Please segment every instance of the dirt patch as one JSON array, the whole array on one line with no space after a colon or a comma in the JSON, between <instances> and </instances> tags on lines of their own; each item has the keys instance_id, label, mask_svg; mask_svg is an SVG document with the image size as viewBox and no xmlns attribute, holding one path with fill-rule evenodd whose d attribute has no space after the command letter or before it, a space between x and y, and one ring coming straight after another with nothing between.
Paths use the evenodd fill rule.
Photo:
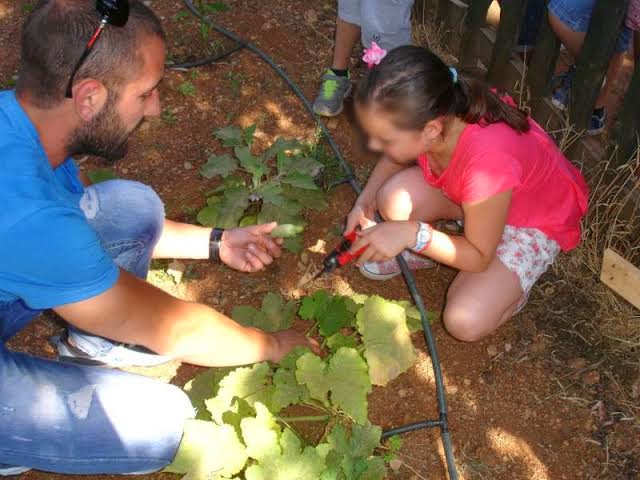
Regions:
<instances>
[{"instance_id":1,"label":"dirt patch","mask_svg":"<svg viewBox=\"0 0 640 480\"><path fill-rule=\"evenodd\" d=\"M549 272L536 289L530 306L490 338L475 344L457 343L436 321L434 329L448 392L450 427L461 479L605 479L636 478L633 453L638 443L638 429L615 404L615 392L606 375L607 366L581 351L562 327L548 321L555 304L572 306L573 300L565 290L545 291L556 282ZM314 139L315 127L299 102L270 69L246 50L218 64L186 72L168 71L161 88L164 115L143 125L131 141L129 157L112 167L119 177L138 180L153 186L164 200L169 218L190 221L205 202L204 193L216 185L216 181L202 179L198 172L210 153L222 151L211 135L212 129L236 123L243 127L257 123L257 149L263 148L277 136ZM276 0L269 2L227 0L228 10L215 14L216 21L255 43L280 63L311 99L315 93L320 73L330 60L336 4L330 0ZM265 291L277 291L290 298L307 293L296 286L304 268L298 257L288 253L278 263L260 274L244 275L204 261L186 262L192 274L173 293L189 299L207 303L227 313L237 304L257 304ZM432 365L427 355L422 353L416 366L384 388L375 388L370 397L371 421L387 428L438 416ZM178 62L209 56L229 44L222 38L204 31L199 22L186 15L180 1L158 0L148 2L162 17L169 39L169 59ZM437 430L425 430L406 435L401 452L404 466L389 476L396 479L444 478L443 455ZM306 213L310 228L304 233L306 247L324 239L329 249L338 241L335 233L356 197L347 185L332 190L327 211ZM0 41L6 54L0 55L0 81L8 86L16 71L18 27L32 2L0 0ZM342 292L346 290L408 300L407 288L400 277L381 284L362 278L355 268L346 268L328 280L326 286ZM373 159L362 147L348 114L330 123L337 142L361 178L370 170ZM62 326L50 313L38 319L9 343L11 348L49 357L54 355L45 340ZM430 310L441 311L447 286L456 272L442 267L416 273L419 288ZM181 386L201 369L183 364L172 381ZM25 480L83 478L31 471L19 477ZM95 159L78 159L85 170L103 165ZM323 253L306 252L307 262L319 263ZM166 473L140 477L151 480L177 478ZM419 333L414 335L415 345L424 353L424 342ZM95 480L121 477L96 475Z\"/></svg>"}]
</instances>

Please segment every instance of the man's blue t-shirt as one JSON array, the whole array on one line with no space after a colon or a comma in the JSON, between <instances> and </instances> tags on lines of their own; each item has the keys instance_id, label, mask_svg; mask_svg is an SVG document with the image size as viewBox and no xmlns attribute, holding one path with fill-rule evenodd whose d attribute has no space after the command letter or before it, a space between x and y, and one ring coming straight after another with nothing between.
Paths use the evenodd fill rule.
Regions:
<instances>
[{"instance_id":1,"label":"man's blue t-shirt","mask_svg":"<svg viewBox=\"0 0 640 480\"><path fill-rule=\"evenodd\" d=\"M110 288L118 278L118 269L101 245L95 231L88 223L78 204L84 189L78 178L78 169L71 158L54 170L49 163L34 126L18 102L14 91L0 91L0 302L9 302L21 299L32 309L45 309L90 298Z\"/></svg>"}]
</instances>

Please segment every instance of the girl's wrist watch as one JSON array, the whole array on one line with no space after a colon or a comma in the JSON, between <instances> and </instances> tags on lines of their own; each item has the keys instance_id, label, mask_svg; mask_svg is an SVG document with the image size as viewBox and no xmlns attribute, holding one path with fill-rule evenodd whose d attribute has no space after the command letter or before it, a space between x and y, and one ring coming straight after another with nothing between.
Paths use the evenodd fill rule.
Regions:
<instances>
[{"instance_id":1,"label":"girl's wrist watch","mask_svg":"<svg viewBox=\"0 0 640 480\"><path fill-rule=\"evenodd\" d=\"M416 237L416 243L412 250L419 253L426 249L429 245L431 241L432 237L433 229L428 223L421 222L417 222L419 227Z\"/></svg>"}]
</instances>

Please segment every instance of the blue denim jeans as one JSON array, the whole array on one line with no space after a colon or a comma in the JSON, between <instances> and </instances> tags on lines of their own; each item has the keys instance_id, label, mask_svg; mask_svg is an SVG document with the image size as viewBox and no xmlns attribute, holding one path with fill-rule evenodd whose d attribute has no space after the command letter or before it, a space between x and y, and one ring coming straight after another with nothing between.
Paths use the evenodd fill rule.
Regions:
<instances>
[{"instance_id":1,"label":"blue denim jeans","mask_svg":"<svg viewBox=\"0 0 640 480\"><path fill-rule=\"evenodd\" d=\"M144 377L101 367L87 367L51 361L8 350L3 343L23 328L40 312L28 308L22 301L0 304L0 464L29 467L45 471L67 474L100 474L145 473L161 469L173 460L182 436L184 420L193 416L193 409L187 397L179 388ZM142 278L146 277L153 249L161 233L164 219L163 204L153 190L137 182L113 180L88 187L79 202L88 220L98 234L105 249L120 267ZM108 349L111 342L87 335L87 340Z\"/></svg>"},{"instance_id":2,"label":"blue denim jeans","mask_svg":"<svg viewBox=\"0 0 640 480\"><path fill-rule=\"evenodd\" d=\"M575 32L587 32L588 30L596 0L550 0L548 4L548 11ZM627 27L623 25L616 44L615 53L621 53L626 52L629 48L632 36L631 30Z\"/></svg>"}]
</instances>

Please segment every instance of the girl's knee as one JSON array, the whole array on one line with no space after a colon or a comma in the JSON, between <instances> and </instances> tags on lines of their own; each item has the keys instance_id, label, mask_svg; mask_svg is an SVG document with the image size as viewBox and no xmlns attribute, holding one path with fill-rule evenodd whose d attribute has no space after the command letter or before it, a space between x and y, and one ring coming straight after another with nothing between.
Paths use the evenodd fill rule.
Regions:
<instances>
[{"instance_id":1,"label":"girl's knee","mask_svg":"<svg viewBox=\"0 0 640 480\"><path fill-rule=\"evenodd\" d=\"M446 329L451 335L459 340L466 342L474 342L483 338L489 334L486 327L486 319L484 319L469 305L451 303L446 306L443 316L443 321Z\"/></svg>"},{"instance_id":2,"label":"girl's knee","mask_svg":"<svg viewBox=\"0 0 640 480\"><path fill-rule=\"evenodd\" d=\"M386 220L409 220L413 207L410 195L406 190L400 188L393 182L386 182L378 191L376 197L377 206L381 216Z\"/></svg>"}]
</instances>

